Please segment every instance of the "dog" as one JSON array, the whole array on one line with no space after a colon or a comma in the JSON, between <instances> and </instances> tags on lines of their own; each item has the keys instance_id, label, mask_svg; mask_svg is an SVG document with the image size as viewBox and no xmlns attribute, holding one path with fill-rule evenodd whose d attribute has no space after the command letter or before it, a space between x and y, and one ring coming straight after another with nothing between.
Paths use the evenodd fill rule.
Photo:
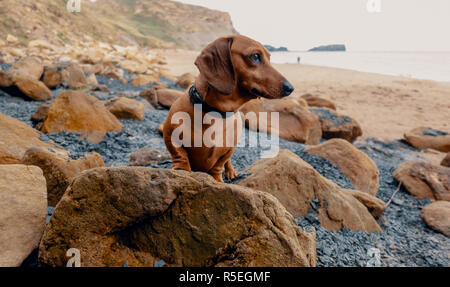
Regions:
<instances>
[{"instance_id":1,"label":"dog","mask_svg":"<svg viewBox=\"0 0 450 287\"><path fill-rule=\"evenodd\" d=\"M225 166L225 177L229 179L235 178L237 174L231 162L231 158L239 139L242 129L242 119L237 111L242 105L251 100L261 97L272 99L285 97L291 94L295 88L270 64L270 53L258 42L242 35L231 36L219 38L205 47L196 59L195 63L200 73L190 88L172 104L167 118L163 125L163 136L165 144L172 158L172 166L173 170L199 171L208 173L219 182L223 182L222 171ZM212 142L201 142L199 146L195 144L199 131L203 136L212 125L216 125L225 137L217 142L216 138L212 136ZM197 107L201 107L204 119L199 122L194 122L195 112L199 113ZM184 120L181 124L178 115L188 115L190 120ZM180 140L177 144L173 139L176 130ZM185 132L178 132L181 126ZM227 143L220 145L221 140ZM231 135L227 132L232 130Z\"/></svg>"}]
</instances>

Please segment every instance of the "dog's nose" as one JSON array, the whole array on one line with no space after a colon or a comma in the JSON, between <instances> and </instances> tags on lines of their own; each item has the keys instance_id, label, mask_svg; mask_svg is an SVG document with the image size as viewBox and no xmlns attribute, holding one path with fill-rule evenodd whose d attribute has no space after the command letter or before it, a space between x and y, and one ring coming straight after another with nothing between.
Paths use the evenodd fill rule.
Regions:
<instances>
[{"instance_id":1,"label":"dog's nose","mask_svg":"<svg viewBox=\"0 0 450 287\"><path fill-rule=\"evenodd\" d=\"M282 88L283 90L284 96L288 96L294 91L294 87L287 81L286 80L283 84Z\"/></svg>"}]
</instances>

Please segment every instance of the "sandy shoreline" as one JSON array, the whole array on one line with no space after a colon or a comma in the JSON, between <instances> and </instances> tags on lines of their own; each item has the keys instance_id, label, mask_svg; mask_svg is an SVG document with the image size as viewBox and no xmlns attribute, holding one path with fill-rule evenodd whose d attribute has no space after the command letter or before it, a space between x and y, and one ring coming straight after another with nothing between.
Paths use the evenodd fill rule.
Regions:
<instances>
[{"instance_id":1,"label":"sandy shoreline","mask_svg":"<svg viewBox=\"0 0 450 287\"><path fill-rule=\"evenodd\" d=\"M449 132L450 118L450 83L415 79L398 76L385 75L335 68L308 65L286 64L273 64L296 88L295 93L301 95L308 93L319 95L334 101L339 113L347 115L357 120L363 128L363 138L378 138L384 140L402 139L405 132L419 126L427 126ZM198 71L194 64L198 51L167 50L160 53L166 57L168 72L177 76L187 72L197 75Z\"/></svg>"}]
</instances>

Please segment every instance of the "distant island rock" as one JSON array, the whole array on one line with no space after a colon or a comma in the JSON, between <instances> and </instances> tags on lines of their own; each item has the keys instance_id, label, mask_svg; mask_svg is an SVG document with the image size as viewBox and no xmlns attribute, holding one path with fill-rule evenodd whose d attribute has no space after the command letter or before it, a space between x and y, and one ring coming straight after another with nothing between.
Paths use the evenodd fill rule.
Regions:
<instances>
[{"instance_id":1,"label":"distant island rock","mask_svg":"<svg viewBox=\"0 0 450 287\"><path fill-rule=\"evenodd\" d=\"M307 51L346 51L346 46L342 44L334 44L332 45L324 45L312 48Z\"/></svg>"},{"instance_id":2,"label":"distant island rock","mask_svg":"<svg viewBox=\"0 0 450 287\"><path fill-rule=\"evenodd\" d=\"M277 48L273 46L269 45L264 45L265 48L270 52L286 52L289 50L285 47L281 47Z\"/></svg>"}]
</instances>

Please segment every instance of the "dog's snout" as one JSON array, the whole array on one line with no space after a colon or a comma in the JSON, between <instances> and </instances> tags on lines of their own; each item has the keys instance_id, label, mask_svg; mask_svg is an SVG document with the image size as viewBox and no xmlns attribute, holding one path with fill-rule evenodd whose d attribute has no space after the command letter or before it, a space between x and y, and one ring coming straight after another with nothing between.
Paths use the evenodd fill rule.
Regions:
<instances>
[{"instance_id":1,"label":"dog's snout","mask_svg":"<svg viewBox=\"0 0 450 287\"><path fill-rule=\"evenodd\" d=\"M283 84L282 88L284 95L285 96L289 96L294 90L294 88L290 82L286 81Z\"/></svg>"}]
</instances>

